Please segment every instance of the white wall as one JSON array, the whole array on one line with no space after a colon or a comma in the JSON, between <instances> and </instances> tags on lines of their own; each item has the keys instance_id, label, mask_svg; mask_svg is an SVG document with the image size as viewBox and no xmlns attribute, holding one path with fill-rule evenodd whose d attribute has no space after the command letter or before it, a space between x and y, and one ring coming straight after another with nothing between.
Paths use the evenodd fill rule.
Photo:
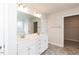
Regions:
<instances>
[{"instance_id":1,"label":"white wall","mask_svg":"<svg viewBox=\"0 0 79 59\"><path fill-rule=\"evenodd\" d=\"M52 12L52 14L48 16L48 33L49 43L62 47L64 47L64 17L69 16L75 15L79 15L79 7L75 8L67 10L61 12L55 13L53 14Z\"/></svg>"},{"instance_id":2,"label":"white wall","mask_svg":"<svg viewBox=\"0 0 79 59\"><path fill-rule=\"evenodd\" d=\"M3 20L4 22L3 17L3 4L0 4L0 47L3 47L0 49L0 53L5 51L3 50L4 48L3 49L4 41L4 31Z\"/></svg>"},{"instance_id":3,"label":"white wall","mask_svg":"<svg viewBox=\"0 0 79 59\"><path fill-rule=\"evenodd\" d=\"M9 4L11 3L7 4L8 3L4 4L4 20L5 34L4 36L5 40L5 54L12 55L18 54L17 53L17 39L16 41L17 37L17 25L16 27L17 23L16 24L17 20L17 18L16 14L17 16L16 11L16 5L13 3Z\"/></svg>"}]
</instances>

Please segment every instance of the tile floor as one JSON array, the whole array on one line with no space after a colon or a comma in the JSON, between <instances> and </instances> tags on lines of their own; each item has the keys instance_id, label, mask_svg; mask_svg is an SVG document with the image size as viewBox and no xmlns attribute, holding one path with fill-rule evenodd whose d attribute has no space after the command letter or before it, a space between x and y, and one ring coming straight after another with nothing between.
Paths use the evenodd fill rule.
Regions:
<instances>
[{"instance_id":1,"label":"tile floor","mask_svg":"<svg viewBox=\"0 0 79 59\"><path fill-rule=\"evenodd\" d=\"M76 42L65 40L65 47L61 48L63 47L59 47L51 44L50 43L48 49L43 53L41 54L44 55L79 55L79 42Z\"/></svg>"}]
</instances>

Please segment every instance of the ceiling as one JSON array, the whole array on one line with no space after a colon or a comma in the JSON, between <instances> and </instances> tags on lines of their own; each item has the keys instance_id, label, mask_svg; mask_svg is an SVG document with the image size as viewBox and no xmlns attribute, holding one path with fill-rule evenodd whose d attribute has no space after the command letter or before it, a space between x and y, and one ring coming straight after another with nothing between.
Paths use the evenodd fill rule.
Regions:
<instances>
[{"instance_id":1,"label":"ceiling","mask_svg":"<svg viewBox=\"0 0 79 59\"><path fill-rule=\"evenodd\" d=\"M78 7L79 7L79 3L23 3L23 6L26 7L27 7L33 10L34 11L35 11L46 14L54 13L59 12L64 10L73 8Z\"/></svg>"}]
</instances>

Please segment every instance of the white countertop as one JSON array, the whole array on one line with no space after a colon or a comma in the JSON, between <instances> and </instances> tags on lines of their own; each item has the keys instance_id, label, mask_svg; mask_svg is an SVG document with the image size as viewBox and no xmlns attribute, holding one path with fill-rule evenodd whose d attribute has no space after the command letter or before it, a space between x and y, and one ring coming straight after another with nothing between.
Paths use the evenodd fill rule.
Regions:
<instances>
[{"instance_id":1,"label":"white countertop","mask_svg":"<svg viewBox=\"0 0 79 59\"><path fill-rule=\"evenodd\" d=\"M18 44L23 44L21 43L26 44L27 43L28 44L33 43L38 40L36 39L39 39L40 35L36 34L28 34L27 36L26 34L24 38L19 37L17 38Z\"/></svg>"}]
</instances>

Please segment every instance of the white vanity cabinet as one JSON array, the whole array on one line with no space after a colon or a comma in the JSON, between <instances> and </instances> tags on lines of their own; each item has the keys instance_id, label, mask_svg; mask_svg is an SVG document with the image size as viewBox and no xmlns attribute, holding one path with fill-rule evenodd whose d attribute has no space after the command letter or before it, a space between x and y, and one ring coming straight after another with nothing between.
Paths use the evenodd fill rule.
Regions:
<instances>
[{"instance_id":1,"label":"white vanity cabinet","mask_svg":"<svg viewBox=\"0 0 79 59\"><path fill-rule=\"evenodd\" d=\"M25 44L18 44L18 55L27 55L28 53L28 48L29 47L25 46Z\"/></svg>"},{"instance_id":2,"label":"white vanity cabinet","mask_svg":"<svg viewBox=\"0 0 79 59\"><path fill-rule=\"evenodd\" d=\"M45 51L48 47L48 41L46 36L40 36L39 38L35 39L33 39L27 42L28 41L24 42L20 42L18 45L18 55L39 55Z\"/></svg>"},{"instance_id":3,"label":"white vanity cabinet","mask_svg":"<svg viewBox=\"0 0 79 59\"><path fill-rule=\"evenodd\" d=\"M43 53L48 47L48 37L46 36L42 36L41 39L41 53Z\"/></svg>"},{"instance_id":4,"label":"white vanity cabinet","mask_svg":"<svg viewBox=\"0 0 79 59\"><path fill-rule=\"evenodd\" d=\"M24 43L18 45L18 55L35 55L39 54L39 48L40 46L38 41L36 41L36 42L31 44L27 43L24 44Z\"/></svg>"}]
</instances>

